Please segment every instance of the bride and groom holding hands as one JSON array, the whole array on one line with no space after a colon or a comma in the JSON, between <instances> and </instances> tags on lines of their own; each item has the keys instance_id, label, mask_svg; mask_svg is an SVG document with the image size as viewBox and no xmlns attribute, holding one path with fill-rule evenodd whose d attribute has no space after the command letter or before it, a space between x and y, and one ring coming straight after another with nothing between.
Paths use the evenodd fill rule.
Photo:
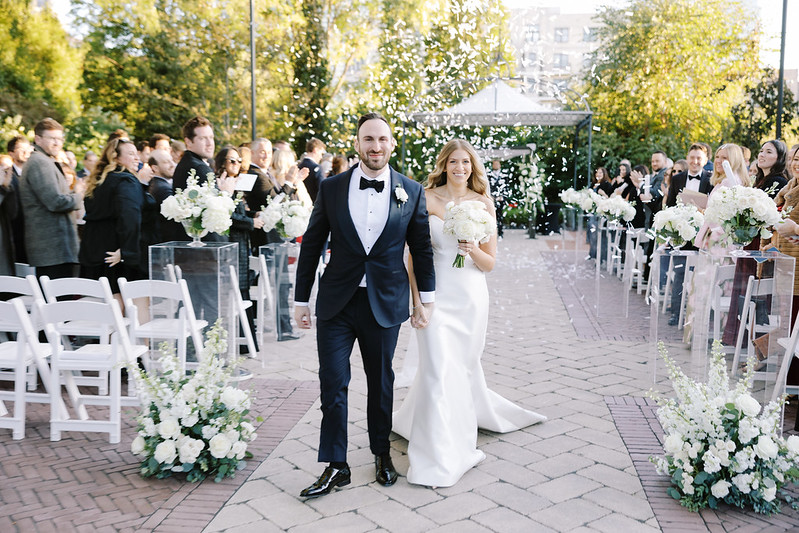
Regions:
<instances>
[{"instance_id":1,"label":"bride and groom holding hands","mask_svg":"<svg viewBox=\"0 0 799 533\"><path fill-rule=\"evenodd\" d=\"M355 146L362 162L345 173L323 180L301 248L295 288L295 318L300 328L310 329L312 320L308 304L321 250L330 235L332 254L318 288L316 316L322 419L318 460L329 464L316 482L299 493L304 498L318 497L352 481L347 459L347 397L352 347L358 341L367 380L367 419L370 448L375 457L376 481L385 486L394 485L398 476L391 459L389 437L392 430L408 440L409 469L407 475L410 483L431 486L451 486L485 457L476 446L478 426L496 432L508 432L545 420L544 416L523 409L488 389L480 362L485 342L488 313L488 291L484 273L493 269L496 252L496 234L483 244L461 242L443 232L446 204L480 200L495 217L484 168L471 145L463 140L450 140L439 155L426 187L392 170L388 163L396 144L386 119L372 112L359 118ZM401 408L392 417L394 378L392 361L401 324L408 318L408 301L413 300L411 319L419 341L419 366L415 379ZM464 268L452 268L451 263L457 252L468 257ZM410 253L407 270L403 259L406 243Z\"/></svg>"}]
</instances>

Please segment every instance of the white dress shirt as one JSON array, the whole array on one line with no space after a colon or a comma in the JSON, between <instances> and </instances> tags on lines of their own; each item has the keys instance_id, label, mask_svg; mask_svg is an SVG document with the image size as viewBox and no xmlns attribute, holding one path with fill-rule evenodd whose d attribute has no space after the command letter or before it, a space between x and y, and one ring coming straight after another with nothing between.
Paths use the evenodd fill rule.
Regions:
<instances>
[{"instance_id":1,"label":"white dress shirt","mask_svg":"<svg viewBox=\"0 0 799 533\"><path fill-rule=\"evenodd\" d=\"M701 174L694 179L693 180L691 176L687 176L685 189L690 190L695 192L699 192L701 181Z\"/></svg>"}]
</instances>

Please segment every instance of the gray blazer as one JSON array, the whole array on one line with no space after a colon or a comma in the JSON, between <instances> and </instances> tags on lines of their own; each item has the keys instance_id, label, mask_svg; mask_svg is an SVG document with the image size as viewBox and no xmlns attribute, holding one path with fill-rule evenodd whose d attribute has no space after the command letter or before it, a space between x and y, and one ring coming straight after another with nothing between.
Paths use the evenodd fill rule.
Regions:
<instances>
[{"instance_id":1,"label":"gray blazer","mask_svg":"<svg viewBox=\"0 0 799 533\"><path fill-rule=\"evenodd\" d=\"M64 175L53 159L44 152L41 148L34 144L34 150L24 167L20 180L20 197L25 219L25 240L28 260L31 265L37 267L58 265L68 263L78 263L78 238L76 228L69 213L80 208L81 197L69 191Z\"/></svg>"}]
</instances>

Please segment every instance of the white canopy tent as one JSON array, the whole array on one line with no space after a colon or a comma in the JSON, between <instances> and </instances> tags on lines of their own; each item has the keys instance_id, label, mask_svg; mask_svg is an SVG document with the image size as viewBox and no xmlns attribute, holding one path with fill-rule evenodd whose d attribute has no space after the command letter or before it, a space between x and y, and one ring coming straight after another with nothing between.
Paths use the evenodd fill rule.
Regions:
<instances>
[{"instance_id":1,"label":"white canopy tent","mask_svg":"<svg viewBox=\"0 0 799 533\"><path fill-rule=\"evenodd\" d=\"M443 127L498 126L515 127L537 125L544 126L575 127L575 145L581 128L588 127L588 176L591 175L592 112L584 96L574 102L582 103L584 110L576 111L566 111L548 106L507 83L511 79L493 79L488 86L458 103L441 111L416 111L408 114L408 121L419 125L437 128ZM500 151L500 158L504 160L531 152L515 147L488 149L492 151ZM576 188L577 164L575 159L574 178ZM403 134L403 163L405 155Z\"/></svg>"}]
</instances>

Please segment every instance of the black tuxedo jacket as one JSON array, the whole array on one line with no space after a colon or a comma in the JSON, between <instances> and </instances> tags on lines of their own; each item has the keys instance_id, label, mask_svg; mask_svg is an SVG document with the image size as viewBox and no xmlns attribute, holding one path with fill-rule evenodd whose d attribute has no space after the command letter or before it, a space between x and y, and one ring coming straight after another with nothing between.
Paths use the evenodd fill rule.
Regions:
<instances>
[{"instance_id":1,"label":"black tuxedo jacket","mask_svg":"<svg viewBox=\"0 0 799 533\"><path fill-rule=\"evenodd\" d=\"M354 169L345 172L322 181L307 231L303 236L296 277L295 300L301 302L309 301L320 254L329 234L331 243L331 258L320 281L316 311L318 318L324 320L330 319L337 315L352 298L365 274L370 305L376 321L384 328L395 326L408 319L409 288L407 271L403 260L405 244L409 246L418 288L422 292L435 291L435 275L424 191L421 185L391 169L389 215L384 229L370 252L366 254L349 212L349 184ZM394 191L400 185L409 196L405 203L398 202Z\"/></svg>"},{"instance_id":2,"label":"black tuxedo jacket","mask_svg":"<svg viewBox=\"0 0 799 533\"><path fill-rule=\"evenodd\" d=\"M309 172L308 175L303 182L312 201L315 202L317 197L320 184L324 177L322 174L320 165L308 157L304 157L298 165L299 169L308 168Z\"/></svg>"},{"instance_id":3,"label":"black tuxedo jacket","mask_svg":"<svg viewBox=\"0 0 799 533\"><path fill-rule=\"evenodd\" d=\"M681 172L672 176L668 192L666 207L672 207L677 205L677 201L678 195L682 192L685 187L688 175L687 172ZM713 188L713 186L710 181L711 172L704 170L701 172L699 192L704 194L709 195Z\"/></svg>"}]
</instances>

